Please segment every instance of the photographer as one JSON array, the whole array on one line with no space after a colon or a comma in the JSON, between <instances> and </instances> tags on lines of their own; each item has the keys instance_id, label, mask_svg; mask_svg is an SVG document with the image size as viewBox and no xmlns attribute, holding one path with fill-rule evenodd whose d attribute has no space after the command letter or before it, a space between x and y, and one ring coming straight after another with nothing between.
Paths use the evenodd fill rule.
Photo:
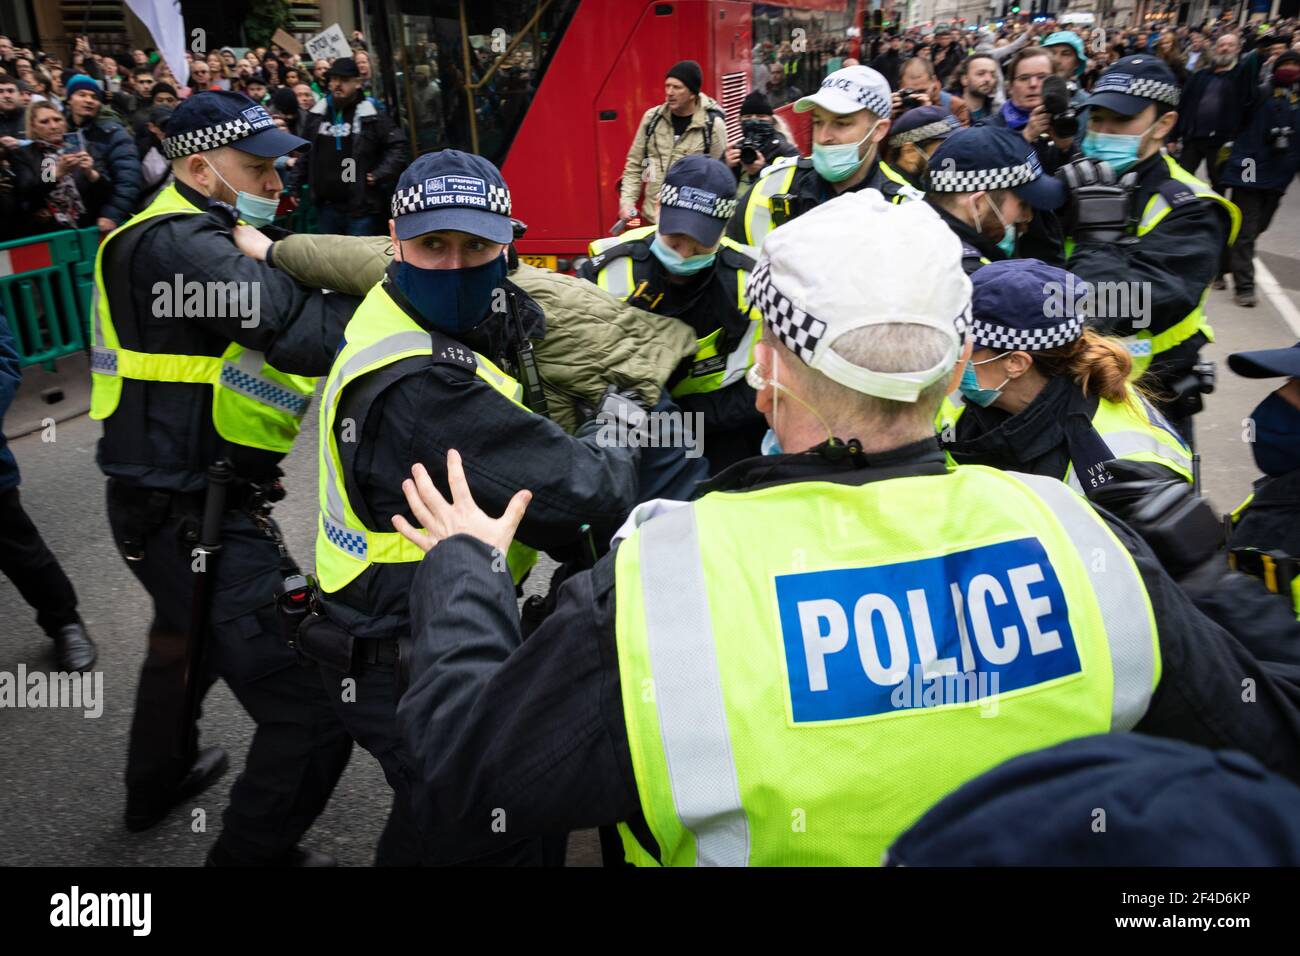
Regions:
<instances>
[{"instance_id":1,"label":"photographer","mask_svg":"<svg viewBox=\"0 0 1300 956\"><path fill-rule=\"evenodd\" d=\"M111 181L100 169L83 141L81 150L66 142L66 123L61 113L49 103L36 103L29 108L27 136L32 142L12 153L17 208L24 221L22 231L26 235L35 235L56 230L94 226L101 208L111 195Z\"/></svg>"},{"instance_id":2,"label":"photographer","mask_svg":"<svg viewBox=\"0 0 1300 956\"><path fill-rule=\"evenodd\" d=\"M965 103L959 96L943 91L932 61L919 56L906 60L900 72L901 88L893 93L891 98L892 118L896 119L908 110L924 106L936 106L956 117L962 126L970 126L969 114Z\"/></svg>"},{"instance_id":3,"label":"photographer","mask_svg":"<svg viewBox=\"0 0 1300 956\"><path fill-rule=\"evenodd\" d=\"M742 139L737 145L728 147L724 155L725 162L730 167L739 184L738 192L742 192L752 184L766 167L778 158L800 156L799 149L792 143L788 128L783 120L776 117L767 97L761 91L753 91L742 101L741 112Z\"/></svg>"}]
</instances>

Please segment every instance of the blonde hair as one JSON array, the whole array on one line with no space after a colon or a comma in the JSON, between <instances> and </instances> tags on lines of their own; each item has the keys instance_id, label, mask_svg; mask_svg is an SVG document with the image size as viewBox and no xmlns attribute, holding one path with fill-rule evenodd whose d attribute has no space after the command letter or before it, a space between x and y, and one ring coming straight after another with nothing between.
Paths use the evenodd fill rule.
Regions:
<instances>
[{"instance_id":1,"label":"blonde hair","mask_svg":"<svg viewBox=\"0 0 1300 956\"><path fill-rule=\"evenodd\" d=\"M1116 338L1104 335L1090 328L1085 328L1080 338L1068 344L1051 349L1031 353L1042 374L1052 377L1065 376L1077 384L1087 397L1098 396L1109 401L1120 403L1132 400L1135 390L1127 380L1132 368L1132 358L1127 348Z\"/></svg>"},{"instance_id":2,"label":"blonde hair","mask_svg":"<svg viewBox=\"0 0 1300 956\"><path fill-rule=\"evenodd\" d=\"M29 140L44 140L36 132L35 119L38 112L42 110L49 110L63 117L62 111L50 101L31 103L27 110L25 138Z\"/></svg>"}]
</instances>

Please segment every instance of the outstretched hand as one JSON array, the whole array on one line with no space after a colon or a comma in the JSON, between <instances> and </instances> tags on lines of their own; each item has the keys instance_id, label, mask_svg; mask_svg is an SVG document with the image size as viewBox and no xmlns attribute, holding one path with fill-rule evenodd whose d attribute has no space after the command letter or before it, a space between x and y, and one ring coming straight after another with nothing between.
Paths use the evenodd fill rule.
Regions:
<instances>
[{"instance_id":1,"label":"outstretched hand","mask_svg":"<svg viewBox=\"0 0 1300 956\"><path fill-rule=\"evenodd\" d=\"M457 534L467 534L504 553L510 545L531 499L531 491L525 490L517 491L500 518L491 518L477 506L468 487L461 458L457 451L449 450L447 456L447 477L452 500L449 504L435 486L423 465L416 463L412 469L412 478L403 482L402 488L412 513L423 529L414 528L402 515L394 515L391 520L395 529L410 541L427 552L444 539Z\"/></svg>"}]
</instances>

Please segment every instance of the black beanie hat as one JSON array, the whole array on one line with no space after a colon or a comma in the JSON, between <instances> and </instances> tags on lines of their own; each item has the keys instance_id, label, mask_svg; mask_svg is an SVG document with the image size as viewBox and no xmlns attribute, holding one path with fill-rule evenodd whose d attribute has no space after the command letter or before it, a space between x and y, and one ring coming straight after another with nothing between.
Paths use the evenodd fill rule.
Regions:
<instances>
[{"instance_id":1,"label":"black beanie hat","mask_svg":"<svg viewBox=\"0 0 1300 956\"><path fill-rule=\"evenodd\" d=\"M699 95L702 84L702 69L696 61L690 60L684 60L675 64L666 74L666 78L675 78L682 82L693 95Z\"/></svg>"},{"instance_id":2,"label":"black beanie hat","mask_svg":"<svg viewBox=\"0 0 1300 956\"><path fill-rule=\"evenodd\" d=\"M739 115L773 115L774 112L769 100L763 92L755 90L748 94L742 102Z\"/></svg>"},{"instance_id":3,"label":"black beanie hat","mask_svg":"<svg viewBox=\"0 0 1300 956\"><path fill-rule=\"evenodd\" d=\"M285 87L278 87L270 92L270 107L284 116L295 116L299 108L296 96L292 89Z\"/></svg>"}]
</instances>

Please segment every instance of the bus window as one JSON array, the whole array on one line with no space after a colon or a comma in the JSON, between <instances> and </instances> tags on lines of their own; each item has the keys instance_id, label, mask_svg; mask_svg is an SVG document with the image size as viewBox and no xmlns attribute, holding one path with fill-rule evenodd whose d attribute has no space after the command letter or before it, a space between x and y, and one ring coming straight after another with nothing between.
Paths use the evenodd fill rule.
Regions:
<instances>
[{"instance_id":1,"label":"bus window","mask_svg":"<svg viewBox=\"0 0 1300 956\"><path fill-rule=\"evenodd\" d=\"M775 109L816 91L827 74L840 66L850 50L849 28L854 25L856 0L837 4L818 3L822 7L838 5L838 9L802 9L796 6L755 3L753 7L752 32L751 89L764 91Z\"/></svg>"},{"instance_id":2,"label":"bus window","mask_svg":"<svg viewBox=\"0 0 1300 956\"><path fill-rule=\"evenodd\" d=\"M500 166L537 88L550 57L579 0L383 0L371 7L386 14L396 82L395 98L400 120L409 135L416 155L447 147L476 152Z\"/></svg>"}]
</instances>

